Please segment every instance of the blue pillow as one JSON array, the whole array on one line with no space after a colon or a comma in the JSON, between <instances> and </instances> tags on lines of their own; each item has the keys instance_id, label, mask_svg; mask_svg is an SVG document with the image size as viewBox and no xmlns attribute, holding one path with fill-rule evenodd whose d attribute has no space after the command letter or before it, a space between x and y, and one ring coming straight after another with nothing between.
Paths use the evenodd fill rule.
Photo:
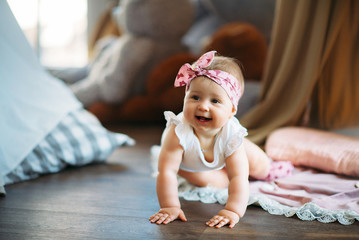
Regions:
<instances>
[{"instance_id":1,"label":"blue pillow","mask_svg":"<svg viewBox=\"0 0 359 240\"><path fill-rule=\"evenodd\" d=\"M16 168L4 177L4 185L36 178L43 174L47 174L61 171L68 166L81 166L92 163L104 162L116 147L134 145L136 141L124 134L111 132L102 126L98 119L86 110L82 108L70 112L25 158ZM0 193L5 194L4 188L2 192L0 184Z\"/></svg>"}]
</instances>

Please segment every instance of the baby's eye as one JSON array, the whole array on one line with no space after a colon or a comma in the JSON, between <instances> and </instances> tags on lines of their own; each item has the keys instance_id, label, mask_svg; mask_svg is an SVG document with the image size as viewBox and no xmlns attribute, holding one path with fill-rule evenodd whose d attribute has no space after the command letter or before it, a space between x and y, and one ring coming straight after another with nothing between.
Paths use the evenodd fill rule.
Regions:
<instances>
[{"instance_id":1,"label":"baby's eye","mask_svg":"<svg viewBox=\"0 0 359 240\"><path fill-rule=\"evenodd\" d=\"M201 99L198 97L200 96L195 95L194 96L193 94L192 99L197 100Z\"/></svg>"},{"instance_id":2,"label":"baby's eye","mask_svg":"<svg viewBox=\"0 0 359 240\"><path fill-rule=\"evenodd\" d=\"M220 101L216 99L212 99L212 103L219 103Z\"/></svg>"}]
</instances>

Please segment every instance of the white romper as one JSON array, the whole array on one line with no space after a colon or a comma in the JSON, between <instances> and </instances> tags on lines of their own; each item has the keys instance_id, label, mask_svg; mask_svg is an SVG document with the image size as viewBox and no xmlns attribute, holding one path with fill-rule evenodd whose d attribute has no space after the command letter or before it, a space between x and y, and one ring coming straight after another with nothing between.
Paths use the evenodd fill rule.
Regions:
<instances>
[{"instance_id":1,"label":"white romper","mask_svg":"<svg viewBox=\"0 0 359 240\"><path fill-rule=\"evenodd\" d=\"M235 150L239 148L242 143L245 136L247 136L247 130L239 123L238 118L232 117L221 130L216 139L214 146L214 158L213 162L207 162L205 159L201 149L199 141L196 135L194 134L193 129L190 125L183 121L183 114L182 112L176 116L173 112L167 111L164 114L167 121L167 128L172 124L176 124L175 132L184 150L184 155L180 167L183 170L193 172L198 172L222 169L225 165L225 159L232 154Z\"/></svg>"}]
</instances>

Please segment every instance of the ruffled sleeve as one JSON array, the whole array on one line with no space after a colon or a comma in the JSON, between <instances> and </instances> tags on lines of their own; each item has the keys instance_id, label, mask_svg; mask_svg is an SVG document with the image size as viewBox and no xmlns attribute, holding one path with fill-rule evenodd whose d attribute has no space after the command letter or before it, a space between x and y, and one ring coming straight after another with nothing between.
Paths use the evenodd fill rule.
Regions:
<instances>
[{"instance_id":1,"label":"ruffled sleeve","mask_svg":"<svg viewBox=\"0 0 359 240\"><path fill-rule=\"evenodd\" d=\"M185 151L187 143L191 142L189 136L188 132L192 132L189 125L183 123L183 114L182 112L177 115L170 111L165 111L164 114L166 121L167 121L166 128L170 127L172 124L176 125L175 130L175 132L180 142L180 144Z\"/></svg>"},{"instance_id":2,"label":"ruffled sleeve","mask_svg":"<svg viewBox=\"0 0 359 240\"><path fill-rule=\"evenodd\" d=\"M172 124L178 125L182 122L180 118L172 112L170 111L165 111L164 113L165 119L167 122L166 126L167 128Z\"/></svg>"},{"instance_id":3,"label":"ruffled sleeve","mask_svg":"<svg viewBox=\"0 0 359 240\"><path fill-rule=\"evenodd\" d=\"M233 117L229 122L226 129L223 130L225 130L228 137L227 139L227 143L225 145L224 154L225 158L226 158L232 154L236 150L240 147L243 142L244 137L248 135L247 130L247 129L242 126L237 119Z\"/></svg>"}]
</instances>

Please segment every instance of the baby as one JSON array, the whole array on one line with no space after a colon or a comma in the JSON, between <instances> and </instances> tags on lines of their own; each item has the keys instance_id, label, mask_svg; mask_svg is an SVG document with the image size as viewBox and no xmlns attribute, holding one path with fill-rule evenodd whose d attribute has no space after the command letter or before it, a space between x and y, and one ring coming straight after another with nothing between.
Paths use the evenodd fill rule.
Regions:
<instances>
[{"instance_id":1,"label":"baby","mask_svg":"<svg viewBox=\"0 0 359 240\"><path fill-rule=\"evenodd\" d=\"M161 147L158 162L157 191L158 198L161 210L149 218L150 223L167 224L178 218L183 221L187 220L179 202L178 191L177 174L196 186L203 187L208 185L219 188L228 188L228 199L225 207L209 220L206 225L219 228L228 224L231 229L243 216L247 207L249 196L249 176L256 179L266 180L287 175L293 170L291 165L281 164L281 171L277 177L271 173L271 161L259 147L245 138L247 131L234 116L236 113L239 100L243 93L244 85L244 80L241 69L234 59L215 55L215 50L201 56L193 65L185 64L180 68L175 81L175 87L186 86L186 92L184 100L183 112L177 115L171 112L165 112L165 117L167 121L167 126L162 136Z\"/></svg>"}]
</instances>

